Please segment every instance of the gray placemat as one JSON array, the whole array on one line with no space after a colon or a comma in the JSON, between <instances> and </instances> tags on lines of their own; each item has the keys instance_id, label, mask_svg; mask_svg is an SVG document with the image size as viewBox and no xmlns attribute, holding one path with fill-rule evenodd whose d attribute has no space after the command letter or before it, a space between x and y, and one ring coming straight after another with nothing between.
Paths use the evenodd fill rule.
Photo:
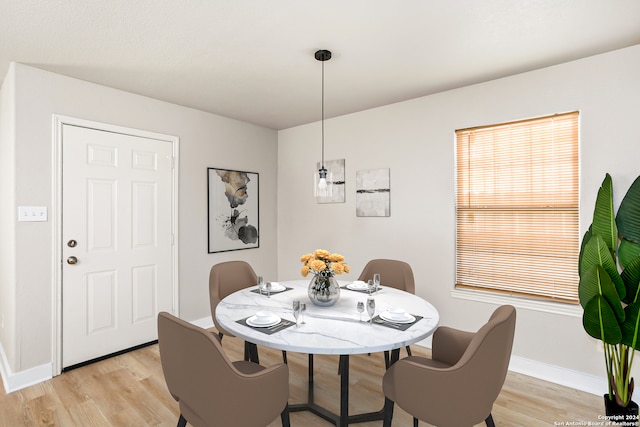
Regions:
<instances>
[{"instance_id":1,"label":"gray placemat","mask_svg":"<svg viewBox=\"0 0 640 427\"><path fill-rule=\"evenodd\" d=\"M410 327L416 323L424 317L422 316L413 315L416 320L410 323L396 323L384 320L378 315L373 318L373 322L376 324L403 331L406 331Z\"/></svg>"},{"instance_id":2,"label":"gray placemat","mask_svg":"<svg viewBox=\"0 0 640 427\"><path fill-rule=\"evenodd\" d=\"M283 330L291 326L295 325L295 322L286 319L282 319L278 324L268 327L254 327L246 323L246 319L253 316L248 316L248 317L235 321L240 324L264 333L270 335Z\"/></svg>"}]
</instances>

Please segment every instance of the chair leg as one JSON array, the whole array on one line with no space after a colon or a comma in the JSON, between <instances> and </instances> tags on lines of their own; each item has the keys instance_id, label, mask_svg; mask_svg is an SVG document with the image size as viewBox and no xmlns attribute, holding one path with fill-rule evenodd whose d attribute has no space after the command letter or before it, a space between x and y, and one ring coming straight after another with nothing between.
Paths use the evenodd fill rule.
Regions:
<instances>
[{"instance_id":1,"label":"chair leg","mask_svg":"<svg viewBox=\"0 0 640 427\"><path fill-rule=\"evenodd\" d=\"M418 427L419 423L419 420L418 419L414 417L413 420L413 427Z\"/></svg>"},{"instance_id":2,"label":"chair leg","mask_svg":"<svg viewBox=\"0 0 640 427\"><path fill-rule=\"evenodd\" d=\"M408 346L407 344L406 349L408 356L412 356L412 354L410 346Z\"/></svg>"},{"instance_id":3,"label":"chair leg","mask_svg":"<svg viewBox=\"0 0 640 427\"><path fill-rule=\"evenodd\" d=\"M493 420L491 412L487 418L486 418L485 422L487 427L495 427L494 421Z\"/></svg>"},{"instance_id":4,"label":"chair leg","mask_svg":"<svg viewBox=\"0 0 640 427\"><path fill-rule=\"evenodd\" d=\"M383 411L383 427L391 427L392 423L393 412L394 406L394 402L391 400L385 397L385 401Z\"/></svg>"},{"instance_id":5,"label":"chair leg","mask_svg":"<svg viewBox=\"0 0 640 427\"><path fill-rule=\"evenodd\" d=\"M290 413L289 409L288 404L287 404L281 414L281 419L282 427L290 427Z\"/></svg>"},{"instance_id":6,"label":"chair leg","mask_svg":"<svg viewBox=\"0 0 640 427\"><path fill-rule=\"evenodd\" d=\"M286 351L282 350L282 352L283 360L284 364L288 364L287 359L287 355Z\"/></svg>"},{"instance_id":7,"label":"chair leg","mask_svg":"<svg viewBox=\"0 0 640 427\"><path fill-rule=\"evenodd\" d=\"M179 419L177 425L177 427L186 427L187 422L185 418L184 418L182 414L180 414Z\"/></svg>"},{"instance_id":8,"label":"chair leg","mask_svg":"<svg viewBox=\"0 0 640 427\"><path fill-rule=\"evenodd\" d=\"M245 341L244 354L244 360L246 361L250 361L255 363L259 363L259 358L257 345L256 344Z\"/></svg>"}]
</instances>

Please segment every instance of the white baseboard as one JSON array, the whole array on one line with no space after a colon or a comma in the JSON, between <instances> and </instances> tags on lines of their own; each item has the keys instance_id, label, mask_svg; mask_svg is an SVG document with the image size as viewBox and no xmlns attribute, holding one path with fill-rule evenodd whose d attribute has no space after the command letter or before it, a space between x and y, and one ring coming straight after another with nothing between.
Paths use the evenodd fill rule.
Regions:
<instances>
[{"instance_id":1,"label":"white baseboard","mask_svg":"<svg viewBox=\"0 0 640 427\"><path fill-rule=\"evenodd\" d=\"M7 394L50 379L52 378L52 364L48 363L15 373L12 373L5 353L1 343L0 344L0 373L2 377L4 389Z\"/></svg>"},{"instance_id":2,"label":"white baseboard","mask_svg":"<svg viewBox=\"0 0 640 427\"><path fill-rule=\"evenodd\" d=\"M608 392L607 380L603 377L598 377L578 371L568 369L517 356L512 356L509 366L509 370L536 378L600 396Z\"/></svg>"}]
</instances>

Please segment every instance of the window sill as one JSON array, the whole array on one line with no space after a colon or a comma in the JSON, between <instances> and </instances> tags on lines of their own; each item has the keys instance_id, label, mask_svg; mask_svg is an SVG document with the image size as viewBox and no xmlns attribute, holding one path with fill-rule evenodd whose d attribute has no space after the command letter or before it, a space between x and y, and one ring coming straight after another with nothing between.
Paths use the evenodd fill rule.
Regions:
<instances>
[{"instance_id":1,"label":"window sill","mask_svg":"<svg viewBox=\"0 0 640 427\"><path fill-rule=\"evenodd\" d=\"M467 300L501 305L506 304L510 304L517 308L532 310L575 317L582 317L583 310L581 306L554 302L540 301L520 297L501 295L489 292L478 291L463 289L454 289L450 291L452 297Z\"/></svg>"}]
</instances>

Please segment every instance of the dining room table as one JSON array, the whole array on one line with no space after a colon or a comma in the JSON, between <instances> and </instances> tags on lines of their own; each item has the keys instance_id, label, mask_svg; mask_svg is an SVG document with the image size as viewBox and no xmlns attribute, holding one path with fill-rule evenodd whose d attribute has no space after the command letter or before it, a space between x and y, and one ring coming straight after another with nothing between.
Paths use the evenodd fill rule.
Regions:
<instances>
[{"instance_id":1,"label":"dining room table","mask_svg":"<svg viewBox=\"0 0 640 427\"><path fill-rule=\"evenodd\" d=\"M271 289L269 293L254 286L234 292L223 299L216 308L216 320L229 332L249 343L289 352L308 354L308 391L307 402L288 406L291 412L309 411L339 427L343 427L353 423L382 420L383 410L357 414L349 414L349 355L383 352L388 355L389 365L398 360L400 349L428 338L439 325L439 314L435 307L423 298L381 283L376 291L355 282L339 280L340 297L333 306L318 306L311 303L307 292L309 280L292 280L271 283ZM316 403L314 399L314 376L313 355L339 355L340 393L339 415L334 413ZM370 317L366 309L362 312L357 311L357 303L361 301L365 303L370 295L375 299L375 312ZM293 316L292 304L296 300L306 305L303 324ZM257 362L257 351L250 358ZM266 321L269 315L273 321ZM403 317L396 318L399 312Z\"/></svg>"}]
</instances>

